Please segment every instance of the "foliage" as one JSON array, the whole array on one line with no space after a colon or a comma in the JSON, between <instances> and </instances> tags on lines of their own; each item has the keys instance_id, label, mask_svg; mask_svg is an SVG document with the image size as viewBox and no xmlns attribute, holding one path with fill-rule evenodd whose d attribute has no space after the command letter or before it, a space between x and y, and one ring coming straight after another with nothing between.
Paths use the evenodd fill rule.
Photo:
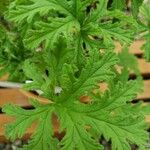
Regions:
<instances>
[{"instance_id":1,"label":"foliage","mask_svg":"<svg viewBox=\"0 0 150 150\"><path fill-rule=\"evenodd\" d=\"M2 14L5 10L5 8L6 10L9 3L9 0L4 0L6 1L1 0L0 3L0 13ZM0 16L1 18L1 14Z\"/></svg>"},{"instance_id":2,"label":"foliage","mask_svg":"<svg viewBox=\"0 0 150 150\"><path fill-rule=\"evenodd\" d=\"M141 20L142 30L146 31L145 32L144 36L142 37L144 38L146 42L143 46L143 49L145 53L144 52L146 60L149 61L150 61L150 51L149 53L150 45L150 5L149 3L147 4L143 4L140 10L141 14Z\"/></svg>"},{"instance_id":3,"label":"foliage","mask_svg":"<svg viewBox=\"0 0 150 150\"><path fill-rule=\"evenodd\" d=\"M142 80L139 75L139 71L136 66L137 62L136 58L128 53L128 48L134 39L134 37L141 27L139 24L137 15L142 1L132 1L132 7L133 15L128 15L121 9L126 7L121 1L117 7L117 0L113 1L112 5L108 7L108 0L26 0L15 0L10 4L9 9L6 13L6 17L13 25L13 29L19 34L19 39L12 41L8 36L7 32L3 31L7 35L0 41L5 41L12 44L10 48L3 42L1 42L1 51L7 52L5 46L9 50L8 54L13 54L19 58L22 52L23 56L19 59L24 78L29 79L33 81L24 85L24 89L31 91L40 90L42 94L40 96L47 99L47 104L42 104L36 100L31 100L31 104L35 108L32 110L27 110L11 104L8 104L3 107L3 112L17 119L13 122L6 125L6 135L8 139L14 140L22 137L30 126L36 122L36 129L27 145L24 145L23 150L81 150L100 150L104 147L99 143L99 139L102 135L108 141L110 140L112 144L112 150L129 150L131 144L136 144L140 149L144 150L148 139L148 134L146 130L147 126L145 120L144 111L139 110L140 104L133 106L132 101L142 89ZM59 132L65 132L63 139L59 142L54 136L54 128L52 122L53 114L57 115L60 125ZM118 40L125 49L117 55L114 51L115 47L114 41ZM132 70L138 75L137 80L128 80L128 72ZM104 83L108 85L107 89L103 91L99 89L99 84ZM86 104L81 99L82 96L88 96L89 100ZM121 73L116 68L116 66L122 66ZM135 63L131 64L124 61L127 60ZM14 44L18 46L14 49ZM6 57L5 61L9 61ZM98 136L94 136L95 132Z\"/></svg>"},{"instance_id":4,"label":"foliage","mask_svg":"<svg viewBox=\"0 0 150 150\"><path fill-rule=\"evenodd\" d=\"M5 74L9 73L9 77L8 80L17 81L21 81L19 82L25 81L26 77L25 77L22 69L22 65L25 59L29 57L31 55L32 57L32 54L30 54L30 51L25 49L21 40L18 39L20 38L18 34L13 32L8 32L6 28L3 27L3 25L1 25L0 32L0 48L1 46L0 55L0 66L1 64L0 73L0 77L4 76Z\"/></svg>"},{"instance_id":5,"label":"foliage","mask_svg":"<svg viewBox=\"0 0 150 150\"><path fill-rule=\"evenodd\" d=\"M143 2L143 0L131 0L130 3L131 1L131 10L134 17L136 18L139 12L139 9ZM126 8L127 7L127 3L130 1L123 0L114 0L112 4L112 8L116 9L120 9L121 10Z\"/></svg>"}]
</instances>

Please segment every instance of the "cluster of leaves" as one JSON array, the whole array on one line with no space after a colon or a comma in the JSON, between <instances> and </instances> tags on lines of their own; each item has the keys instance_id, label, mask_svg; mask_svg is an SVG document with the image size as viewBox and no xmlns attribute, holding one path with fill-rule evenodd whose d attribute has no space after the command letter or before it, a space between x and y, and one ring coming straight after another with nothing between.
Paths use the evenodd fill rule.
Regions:
<instances>
[{"instance_id":1,"label":"cluster of leaves","mask_svg":"<svg viewBox=\"0 0 150 150\"><path fill-rule=\"evenodd\" d=\"M129 1L131 3L131 7L132 15L136 18L138 15L140 6L143 4L143 0L130 0L132 1L126 0L114 0L112 4L112 8L114 9L118 9L121 10L128 8L126 7L130 7L128 5Z\"/></svg>"},{"instance_id":2,"label":"cluster of leaves","mask_svg":"<svg viewBox=\"0 0 150 150\"><path fill-rule=\"evenodd\" d=\"M26 77L25 77L22 69L22 65L25 59L33 55L29 51L25 49L21 40L20 39L19 35L15 32L9 32L1 23L0 30L0 49L1 47L0 54L0 66L1 64L0 73L0 77L1 77L9 73L9 77L8 80L14 81L18 82L17 81L21 82L25 81Z\"/></svg>"},{"instance_id":3,"label":"cluster of leaves","mask_svg":"<svg viewBox=\"0 0 150 150\"><path fill-rule=\"evenodd\" d=\"M128 80L128 71L132 70L138 74L135 57L128 57L129 53L126 49L131 43L140 26L135 18L137 15L142 1L137 2L133 0L133 15L128 15L121 10L124 8L123 2L114 0L112 4L108 7L108 0L20 0L16 0L11 3L7 13L7 17L16 27L20 34L21 41L17 39L19 45L19 49L10 48L15 55L17 50L21 53L26 53L19 61L23 61L21 67L25 77L32 80L32 82L24 85L24 89L29 90L42 90L42 96L51 104L42 104L36 100L31 100L31 104L34 106L34 110L25 110L17 106L10 104L4 106L2 111L17 119L6 126L6 135L9 139L14 140L23 136L28 128L35 122L37 123L36 129L28 144L23 147L23 150L59 150L99 150L103 149L98 140L100 136L104 136L107 141L111 140L112 146L112 150L126 150L130 149L130 144L137 144L142 150L145 149L145 144L148 139L144 114L139 108L141 106L133 106L131 103L132 101L142 89L142 82L140 77L136 80ZM52 122L53 114L57 115L60 125L59 132L66 131L63 139L59 142L54 136L54 128ZM115 47L114 40L119 41L125 48L119 56L113 52ZM104 83L108 85L107 89L103 92L99 90L99 83ZM90 100L86 104L81 101L80 97L84 95L88 96ZM124 63L120 60L126 59L135 61L132 65ZM121 65L123 69L120 74L116 69L116 65ZM9 43L12 41L7 38Z\"/></svg>"},{"instance_id":4,"label":"cluster of leaves","mask_svg":"<svg viewBox=\"0 0 150 150\"><path fill-rule=\"evenodd\" d=\"M33 51L29 54L29 49L49 48L52 47L57 40L57 37L61 34L69 38L66 39L74 42L77 48L76 49L77 53L76 54L77 63L82 66L84 63L83 53L86 53L86 49L99 48L106 48L113 49L114 45L113 38L121 42L121 44L130 44L133 39L133 35L137 32L138 25L132 16L127 16L122 12L117 10L116 2L115 0L110 8L115 10L106 12L107 1L102 2L101 6L98 6L95 12L94 5L97 7L96 4L98 1L94 0L92 1L83 2L83 9L81 5L78 11L78 17L76 11L68 10L70 4L66 5L64 2L60 8L56 8L58 3L53 2L49 2L45 1L42 5L40 1L34 4L33 2L17 1L11 3L7 17L10 21L14 21L17 25L17 29L10 29L9 31L3 31L0 33L6 32L6 37L1 39L1 43L6 46L1 51L1 58L3 58L0 63L3 68L1 71L1 76L8 72L11 76L10 76L9 80L16 81L24 81L25 77L22 72L22 64L23 60L34 54L31 54ZM14 51L14 46L16 51L22 51L23 48L24 54L16 53ZM77 51L80 47L85 50L81 51L83 52ZM128 28L128 32L124 29L126 25ZM90 8L90 3L96 3L92 6ZM22 59L15 59L19 56ZM5 45L3 41L8 41ZM10 30L14 32L10 33ZM17 40L19 37L20 41ZM12 44L7 44L8 42ZM136 9L139 7L135 7ZM23 42L25 45L24 47Z\"/></svg>"},{"instance_id":5,"label":"cluster of leaves","mask_svg":"<svg viewBox=\"0 0 150 150\"><path fill-rule=\"evenodd\" d=\"M0 78L6 75L8 76L8 80L15 82L24 82L27 78L24 73L23 70L23 66L24 62L26 59L30 59L35 62L40 59L40 54L35 52L31 51L24 46L22 39L23 34L20 34L20 30L19 29L15 27L15 25L8 20L9 19L4 18L4 10L7 10L9 2L11 1L5 0L7 1L1 1L0 4L0 12L2 12L0 18Z\"/></svg>"},{"instance_id":6,"label":"cluster of leaves","mask_svg":"<svg viewBox=\"0 0 150 150\"><path fill-rule=\"evenodd\" d=\"M4 14L2 13L6 10L9 3L9 0L4 0L6 1L1 0L0 3L0 14Z\"/></svg>"}]
</instances>

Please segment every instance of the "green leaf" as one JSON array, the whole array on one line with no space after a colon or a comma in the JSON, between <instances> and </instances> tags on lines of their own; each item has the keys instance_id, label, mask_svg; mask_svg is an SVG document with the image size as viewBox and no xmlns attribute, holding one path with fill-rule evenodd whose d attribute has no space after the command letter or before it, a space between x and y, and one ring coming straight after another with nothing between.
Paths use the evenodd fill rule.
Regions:
<instances>
[{"instance_id":1,"label":"green leaf","mask_svg":"<svg viewBox=\"0 0 150 150\"><path fill-rule=\"evenodd\" d=\"M139 113L137 115L137 109L133 110L136 111L129 114L128 111L133 111L132 104L129 104L130 101L136 97L139 91L141 91L141 84L137 81L130 81L125 85L120 83L112 85L109 90L105 92L103 97L99 95L91 97L93 102L88 104L75 103L66 108L62 109L61 110L62 106L57 108L57 114L60 118L61 128L62 132L66 128L66 134L61 143L63 147L62 149L74 149L74 147L78 147L79 150L86 149L94 149L95 141L92 142L89 138L89 134L91 134L87 131L91 128L101 135L103 135L107 141L111 140L112 144L112 150L119 150L130 149L130 144L136 143L141 149L145 147L145 144L148 137L148 133L142 129L146 129L145 118L143 115L143 113L138 110ZM121 109L127 107L131 109L125 112L127 113L123 113L123 110L118 112L117 108ZM88 145L85 141L89 141Z\"/></svg>"},{"instance_id":2,"label":"green leaf","mask_svg":"<svg viewBox=\"0 0 150 150\"><path fill-rule=\"evenodd\" d=\"M128 143L135 143L142 149L144 149L146 145L145 144L146 140L148 136L147 132L143 130L144 126L146 127L144 121L145 118L141 115L141 118L140 115L130 116L131 115L123 116L119 115L118 117L114 115L108 114L106 112L102 113L101 111L97 112L92 112L88 114L87 115L87 123L89 120L89 124L98 132L102 134L105 138L107 140L111 139L112 145L112 150L126 150L130 149L130 144Z\"/></svg>"},{"instance_id":3,"label":"green leaf","mask_svg":"<svg viewBox=\"0 0 150 150\"><path fill-rule=\"evenodd\" d=\"M17 33L17 29L16 31L15 28L13 32L8 31L7 27L5 26L0 25L0 35L2 34L2 36L0 36L0 47L1 47L0 52L0 66L2 66L2 69L0 69L0 74L4 75L4 73L7 74L9 74L8 80L16 82L24 82L26 79L25 75L24 75L22 67L25 60L25 59L30 58L33 56L33 53L26 49L25 48L23 45L20 34Z\"/></svg>"},{"instance_id":4,"label":"green leaf","mask_svg":"<svg viewBox=\"0 0 150 150\"><path fill-rule=\"evenodd\" d=\"M113 38L120 41L121 44L125 43L130 44L132 40L131 41L132 37L132 34L134 33L130 32L126 32L128 31L122 29L122 27L125 25L121 23L116 23L114 24L108 24L100 26L100 32L103 36L104 38L104 42L107 46L107 41L110 40L111 40L113 44L113 39L111 38Z\"/></svg>"},{"instance_id":5,"label":"green leaf","mask_svg":"<svg viewBox=\"0 0 150 150\"><path fill-rule=\"evenodd\" d=\"M126 8L126 1L124 0L113 0L112 7L113 9L117 9L122 10L125 8Z\"/></svg>"},{"instance_id":6,"label":"green leaf","mask_svg":"<svg viewBox=\"0 0 150 150\"><path fill-rule=\"evenodd\" d=\"M103 23L103 17L101 18L97 18L100 20L98 20L99 22L92 21L88 22L88 19L90 19L90 17L87 19L82 29L84 31L83 33L83 37L82 37L88 47L88 44L91 49L94 47L97 47L102 48L99 46L102 46L110 49L110 48L114 49L114 40L115 40L119 41L122 45L126 44L130 45L133 39L133 36L139 27L137 23L133 18L132 16L128 16L124 13L118 10L112 10L114 11L109 11L105 12L105 15L109 18L115 18L113 19L107 19L109 20ZM129 27L127 31L125 28L125 26L130 26L130 29ZM98 38L93 38L96 37ZM102 39L101 41L99 40Z\"/></svg>"},{"instance_id":7,"label":"green leaf","mask_svg":"<svg viewBox=\"0 0 150 150\"><path fill-rule=\"evenodd\" d=\"M105 92L104 95L93 95L92 97L94 101L96 101L94 109L98 108L97 109L109 110L109 111L122 106L126 104L127 103L131 102L132 100L136 98L137 94L142 91L142 84L140 80L134 81L133 82L132 80L125 83L117 82L119 83L114 82L110 87L110 89Z\"/></svg>"},{"instance_id":8,"label":"green leaf","mask_svg":"<svg viewBox=\"0 0 150 150\"><path fill-rule=\"evenodd\" d=\"M17 138L22 138L22 137L25 133L30 126L31 128L31 126L34 122L38 120L39 121L38 128L42 129L42 128L46 128L47 129L44 129L49 131L50 127L51 128L50 124L47 123L47 124L40 123L40 120L45 120L46 122L50 121L50 119L49 117L47 121L47 119L48 115L50 117L51 112L52 114L53 108L53 107L48 106L44 106L38 107L33 110L29 110L27 111L17 106L10 104L4 106L2 111L13 117L17 118L16 119L15 121L11 123L6 125L6 134L9 139L14 140ZM39 138L40 135L40 138L45 138L49 136L45 135L47 136L44 135L38 134L34 136L36 137L34 138ZM38 141L40 145L44 146L41 139L41 141ZM37 130L36 132L42 132ZM43 130L44 131L43 129L42 134L43 134ZM51 131L50 134L52 134ZM35 142L34 144L36 144ZM46 141L47 143L47 140Z\"/></svg>"},{"instance_id":9,"label":"green leaf","mask_svg":"<svg viewBox=\"0 0 150 150\"><path fill-rule=\"evenodd\" d=\"M92 22L98 22L103 15L104 17L104 15L107 11L107 6L108 0L98 0L98 2L96 4L96 9L91 9L91 11L87 19L85 20L87 23Z\"/></svg>"},{"instance_id":10,"label":"green leaf","mask_svg":"<svg viewBox=\"0 0 150 150\"><path fill-rule=\"evenodd\" d=\"M3 0L1 1L0 2L0 13L3 14L4 12L4 10L5 12L9 4L9 0Z\"/></svg>"},{"instance_id":11,"label":"green leaf","mask_svg":"<svg viewBox=\"0 0 150 150\"><path fill-rule=\"evenodd\" d=\"M132 4L131 7L133 15L135 18L138 16L139 11L140 7L142 4L144 0L131 0Z\"/></svg>"},{"instance_id":12,"label":"green leaf","mask_svg":"<svg viewBox=\"0 0 150 150\"><path fill-rule=\"evenodd\" d=\"M140 8L140 15L141 17L140 20L141 18L143 22L141 23L145 24L145 21L147 26L149 24L150 20L150 6L149 2L145 2L145 4L144 2ZM148 27L149 27L150 26L148 26Z\"/></svg>"},{"instance_id":13,"label":"green leaf","mask_svg":"<svg viewBox=\"0 0 150 150\"><path fill-rule=\"evenodd\" d=\"M74 48L70 47L67 47L66 40L61 36L55 44L53 49L50 49L41 53L41 58L33 63L33 60L29 59L25 61L23 68L25 74L32 82L24 85L24 88L28 90L39 90L43 91L44 96L46 96L46 98L53 99L52 97L55 96L55 88L58 87L65 88L65 82L64 77L66 73L65 74L65 70L66 66L70 65L70 66L74 64L72 63L75 63L74 55L75 51ZM42 60L42 64L41 62Z\"/></svg>"},{"instance_id":14,"label":"green leaf","mask_svg":"<svg viewBox=\"0 0 150 150\"><path fill-rule=\"evenodd\" d=\"M96 141L93 139L92 138L90 134L86 131L84 124L85 124L82 117L79 113L75 113L71 111L63 111L63 110L58 108L59 110L59 114L58 114L60 118L61 128L62 129L66 129L66 134L62 141L61 141L60 145L62 146L61 150L71 150L75 149L80 150L101 150L103 149L101 145ZM68 127L69 125L69 129Z\"/></svg>"},{"instance_id":15,"label":"green leaf","mask_svg":"<svg viewBox=\"0 0 150 150\"><path fill-rule=\"evenodd\" d=\"M122 46L129 46L137 33L140 31L146 31L144 37L149 43L149 22L145 21L139 25L137 18L139 10L142 0L131 0L133 14L130 16L123 10L125 7L125 0L113 0L112 9L108 9L108 0L18 0L14 0L10 5L6 18L11 20L11 27L8 22L8 30L0 26L0 64L2 67L1 73L9 72L12 78L18 79L21 76L22 81L29 80L33 81L23 86L28 90L39 90L42 92L39 96L48 100L53 100L53 104L40 104L37 99L30 101L34 108L31 110L26 110L17 106L10 104L4 106L2 111L16 119L12 122L5 126L8 139L14 140L17 138L22 138L26 131L32 124L36 123L36 128L27 145L23 145L23 150L95 150L102 150L103 148L99 141L102 135L106 140L111 142L111 150L131 150L130 144L136 144L141 150L145 149L145 144L148 140L148 132L146 131L147 125L145 121L146 108L142 111L139 106L132 105L132 102L141 91L143 85L140 77L138 75L138 80L129 80L128 71L133 70L138 73L137 64L135 59L125 48L119 56L111 51L115 49L114 40L119 41ZM63 132L64 136L60 142L54 138L54 131L52 121L53 114L57 115L60 124L59 133ZM101 83L107 84L107 89L104 91L100 90ZM121 74L115 69L118 64L123 67ZM148 18L148 9L143 9L144 18ZM85 104L82 100L83 95L90 99ZM149 46L146 42L146 57L149 58L148 53ZM93 133L98 135L94 137Z\"/></svg>"},{"instance_id":16,"label":"green leaf","mask_svg":"<svg viewBox=\"0 0 150 150\"><path fill-rule=\"evenodd\" d=\"M22 138L22 137L25 133L29 127L31 127L32 124L36 122L36 126L35 131L31 138L30 142L21 149L24 150L30 150L28 149L35 150L39 149L42 150L46 150L50 148L52 148L52 150L56 150L57 146L55 145L54 145L56 141L53 137L53 127L51 119L52 119L53 107L49 106L44 106L40 105L36 108L33 110L31 110L27 111L17 106L11 105L7 104L9 105L4 106L3 111L12 116L18 118L15 120L16 121L6 125L6 134L9 139L13 140L17 138ZM52 146L50 145L53 144ZM37 121L38 119L38 123Z\"/></svg>"},{"instance_id":17,"label":"green leaf","mask_svg":"<svg viewBox=\"0 0 150 150\"><path fill-rule=\"evenodd\" d=\"M42 72L35 64L30 62L30 60L26 60L23 67L24 71L24 72L29 79L32 79L32 82L30 83L28 83L25 85L24 86L25 89L32 90L40 89L40 88L44 81L44 77L43 79L44 76Z\"/></svg>"},{"instance_id":18,"label":"green leaf","mask_svg":"<svg viewBox=\"0 0 150 150\"><path fill-rule=\"evenodd\" d=\"M32 138L28 144L29 145L25 145L22 150L38 150L36 149L43 150L47 150L52 147L54 150L56 150L57 147L54 146L55 142L57 142L53 139L52 135L53 137L53 126L51 121L52 117L52 111L48 111L48 112L42 114L42 116L40 120L40 122L37 128L36 129L35 133L32 136ZM53 148L55 147L55 149Z\"/></svg>"},{"instance_id":19,"label":"green leaf","mask_svg":"<svg viewBox=\"0 0 150 150\"><path fill-rule=\"evenodd\" d=\"M13 2L10 4L10 8L8 16L11 20L19 24L26 20L28 23L32 23L31 22L36 15L38 14L42 16L43 16L49 13L49 11L55 10L56 11L60 11L61 13L68 14L68 13L70 14L68 2L65 0L64 1L58 0L43 0L42 2L39 0L32 0L25 3L24 2L24 1L19 3L15 2Z\"/></svg>"},{"instance_id":20,"label":"green leaf","mask_svg":"<svg viewBox=\"0 0 150 150\"><path fill-rule=\"evenodd\" d=\"M133 71L135 74L139 75L140 73L140 71L138 67L138 63L137 59L134 55L130 54L128 49L125 47L124 47L120 53L119 52L118 56L120 60L119 64L123 67L125 67L123 68L129 71Z\"/></svg>"},{"instance_id":21,"label":"green leaf","mask_svg":"<svg viewBox=\"0 0 150 150\"><path fill-rule=\"evenodd\" d=\"M48 23L42 22L38 22L35 24L36 28L36 30L29 30L27 35L26 36L24 41L27 46L28 47L32 49L39 47L41 43L42 44L44 41L44 47L47 48L53 47L54 43L56 43L59 38L60 35L62 34L66 37L70 35L68 34L72 35L79 30L79 25L77 21L70 17L65 17L67 18L58 18L52 19L52 22Z\"/></svg>"},{"instance_id":22,"label":"green leaf","mask_svg":"<svg viewBox=\"0 0 150 150\"><path fill-rule=\"evenodd\" d=\"M88 104L74 103L71 107L67 107L67 105L61 105L61 103L52 105L34 105L36 106L35 110L31 110L27 111L12 105L8 105L3 108L4 112L18 118L15 122L7 126L7 130L11 128L8 133L11 138L17 135L21 132L22 137L22 129L26 129L30 124L31 120L34 121L34 119L39 121L37 129L32 137L32 139L27 146L24 147L24 150L31 149L36 150L37 148L43 150L48 149L48 146L53 145L52 131L52 127L49 122L51 117L52 112L56 112L60 122L60 131L66 131L66 133L60 144L62 150L68 149L73 150L73 149L82 150L98 150L96 149L103 150L102 146L98 143L98 139L94 139L89 131L90 127L99 134L99 136L103 135L106 140L111 140L112 144L112 150L119 150L130 149L130 144L136 143L141 149L143 149L148 138L148 134L145 130L146 128L145 119L142 112L137 109L133 110L136 112L128 113L122 113L127 109L125 109L128 105L128 112L130 105L125 103L128 102L136 96L140 88L134 82L130 82L125 86L119 83L117 85L110 87L111 94L104 94L105 98L101 97L97 99L94 98L93 102ZM124 111L119 111L116 109L120 108L123 109L124 106ZM18 129L18 121L21 128ZM102 104L106 104L104 109ZM47 135L48 131L50 134ZM114 87L116 87L113 92ZM103 100L107 100L106 102ZM137 110L139 111L137 114ZM56 147L54 150L58 148Z\"/></svg>"},{"instance_id":23,"label":"green leaf","mask_svg":"<svg viewBox=\"0 0 150 150\"><path fill-rule=\"evenodd\" d=\"M116 64L118 60L115 54L110 52L106 53L100 58L100 54L97 50L93 51L91 55L87 61L87 63L85 67L82 71L81 74L76 82L74 82L72 86L66 91L64 92L60 98L60 101L65 102L68 94L70 95L68 99L67 100L69 103L79 96L83 95L88 92L88 91L93 89L97 87L97 83L99 82L111 80L110 79L115 76L114 75L113 70L112 72L111 67L115 65Z\"/></svg>"},{"instance_id":24,"label":"green leaf","mask_svg":"<svg viewBox=\"0 0 150 150\"><path fill-rule=\"evenodd\" d=\"M92 101L92 103L84 105L85 104L74 104L74 106L70 106L69 110L74 110L77 114L73 115L76 116L80 115L79 121L76 117L74 122L78 122L80 124L88 125L101 135L103 135L107 141L111 140L112 144L112 149L115 150L119 150L130 149L130 144L135 143L139 146L140 146L141 149L145 147L145 142L148 136L147 132L142 129L146 128L145 119L144 115L143 117L143 112L140 112L140 111L131 107L129 107L133 105L129 103L129 102L134 99L137 95L140 90L141 92L141 85L140 81L129 81L129 82L124 85L125 84L118 83L114 83L109 89L109 90L104 93L104 95L99 94L99 95L94 96L94 95L91 97ZM133 108L135 112L129 113L129 111L133 111ZM118 112L117 109L121 109L121 111ZM127 112L124 115L123 111ZM124 111L123 109L122 111L122 107L124 107ZM128 111L126 111L127 109L128 107ZM140 137L142 138L137 138Z\"/></svg>"}]
</instances>

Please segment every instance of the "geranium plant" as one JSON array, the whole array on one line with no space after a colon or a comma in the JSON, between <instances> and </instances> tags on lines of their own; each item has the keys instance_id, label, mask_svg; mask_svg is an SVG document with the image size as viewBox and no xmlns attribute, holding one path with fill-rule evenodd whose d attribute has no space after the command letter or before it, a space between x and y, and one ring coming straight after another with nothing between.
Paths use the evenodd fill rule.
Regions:
<instances>
[{"instance_id":1,"label":"geranium plant","mask_svg":"<svg viewBox=\"0 0 150 150\"><path fill-rule=\"evenodd\" d=\"M40 90L42 94L40 96L47 99L47 104L42 104L36 99L29 100L34 108L33 110L25 110L16 105L8 104L3 107L3 112L16 118L14 122L6 125L6 135L8 139L14 140L23 136L28 128L36 121L36 129L27 145L24 145L23 150L102 150L103 146L98 142L102 135L107 141L111 141L112 150L127 150L131 149L131 144L135 144L142 150L146 149L146 143L148 139L147 125L145 121L145 115L141 108L141 104L132 104L132 100L136 98L137 94L142 91L142 80L139 74L136 58L128 52L128 48L138 33L148 30L141 22L138 16L140 7L144 0L131 0L131 13L126 12L128 7L126 0L115 0L111 1L103 0L13 0L9 6L5 19L11 24L11 28L7 29L3 24L1 28L2 33L1 46L1 56L11 56L8 64L8 59L4 58L1 62L3 73L7 70L11 74L13 68L9 65L18 64L17 68L15 76L21 77L19 81L23 82L30 79L33 82L25 84L23 88L30 91ZM52 123L52 117L54 113L57 117L60 125L59 132L64 132L63 140L58 141L54 136L54 127ZM119 41L123 48L123 52L116 54L115 50L115 41ZM137 80L129 80L129 72L132 71L137 75ZM102 83L106 86L105 90L101 88ZM81 97L87 97L86 103ZM149 55L148 49L146 49L146 56ZM9 34L14 32L16 36ZM128 59L131 64L124 60Z\"/></svg>"}]
</instances>

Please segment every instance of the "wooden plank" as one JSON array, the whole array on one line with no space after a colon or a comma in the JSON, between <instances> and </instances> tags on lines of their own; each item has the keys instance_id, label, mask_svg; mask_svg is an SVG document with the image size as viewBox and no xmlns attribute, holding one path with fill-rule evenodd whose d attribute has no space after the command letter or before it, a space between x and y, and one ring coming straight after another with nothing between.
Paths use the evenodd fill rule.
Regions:
<instances>
[{"instance_id":1,"label":"wooden plank","mask_svg":"<svg viewBox=\"0 0 150 150\"><path fill-rule=\"evenodd\" d=\"M8 103L11 103L16 104L22 107L25 107L30 105L28 101L28 97L33 97L31 94L30 95L22 94L19 89L0 89L0 106L1 108L4 104ZM144 92L138 96L138 99L150 99L150 80L145 80L144 83ZM39 99L39 97L34 97L35 98ZM40 103L45 103L41 100L42 102ZM84 97L83 99L85 99Z\"/></svg>"},{"instance_id":2,"label":"wooden plank","mask_svg":"<svg viewBox=\"0 0 150 150\"><path fill-rule=\"evenodd\" d=\"M150 80L145 80L144 83L144 92L140 94L137 98L137 99L141 99L141 100L145 99L150 100Z\"/></svg>"},{"instance_id":3,"label":"wooden plank","mask_svg":"<svg viewBox=\"0 0 150 150\"><path fill-rule=\"evenodd\" d=\"M142 75L150 75L150 62L146 62L146 60L144 59L138 59L138 63L140 71Z\"/></svg>"},{"instance_id":4,"label":"wooden plank","mask_svg":"<svg viewBox=\"0 0 150 150\"><path fill-rule=\"evenodd\" d=\"M129 52L132 54L138 55L142 55L143 54L143 50L142 52L141 48L144 43L144 40L137 40L133 42L129 49ZM122 47L119 42L115 42L116 50L116 52L120 52L122 48Z\"/></svg>"},{"instance_id":5,"label":"wooden plank","mask_svg":"<svg viewBox=\"0 0 150 150\"><path fill-rule=\"evenodd\" d=\"M138 65L140 72L142 76L148 76L150 79L150 62L148 62L144 59L143 58L141 59L136 60L138 61ZM131 70L130 74L133 75L133 73Z\"/></svg>"},{"instance_id":6,"label":"wooden plank","mask_svg":"<svg viewBox=\"0 0 150 150\"><path fill-rule=\"evenodd\" d=\"M0 89L0 106L1 108L4 104L9 103L11 103L16 104L22 107L26 107L30 106L29 102L28 101L28 97L33 97L33 93L32 95L22 94L19 89ZM150 80L145 80L144 83L144 92L138 96L138 99L150 99ZM44 104L44 103L46 100L44 102L43 98L42 101L40 98L40 101L38 96L34 96L34 98L38 99L40 102ZM83 99L85 99L84 97Z\"/></svg>"},{"instance_id":7,"label":"wooden plank","mask_svg":"<svg viewBox=\"0 0 150 150\"><path fill-rule=\"evenodd\" d=\"M149 125L150 123L150 115L147 115L146 117L146 121Z\"/></svg>"},{"instance_id":8,"label":"wooden plank","mask_svg":"<svg viewBox=\"0 0 150 150\"><path fill-rule=\"evenodd\" d=\"M143 52L141 49L142 45L146 42L143 40L136 40L136 42L135 40L131 46L130 45L129 52L136 55L140 55L144 53Z\"/></svg>"},{"instance_id":9,"label":"wooden plank","mask_svg":"<svg viewBox=\"0 0 150 150\"><path fill-rule=\"evenodd\" d=\"M54 102L50 100L40 96L41 95L38 95L32 92L27 91L20 89L19 91L24 95L29 98L35 99L41 103L42 104L51 104Z\"/></svg>"},{"instance_id":10,"label":"wooden plank","mask_svg":"<svg viewBox=\"0 0 150 150\"><path fill-rule=\"evenodd\" d=\"M0 89L0 106L1 108L4 104L9 103L11 103L16 104L23 107L27 107L31 105L29 104L28 100L28 97L23 94L18 90L20 89Z\"/></svg>"}]
</instances>

